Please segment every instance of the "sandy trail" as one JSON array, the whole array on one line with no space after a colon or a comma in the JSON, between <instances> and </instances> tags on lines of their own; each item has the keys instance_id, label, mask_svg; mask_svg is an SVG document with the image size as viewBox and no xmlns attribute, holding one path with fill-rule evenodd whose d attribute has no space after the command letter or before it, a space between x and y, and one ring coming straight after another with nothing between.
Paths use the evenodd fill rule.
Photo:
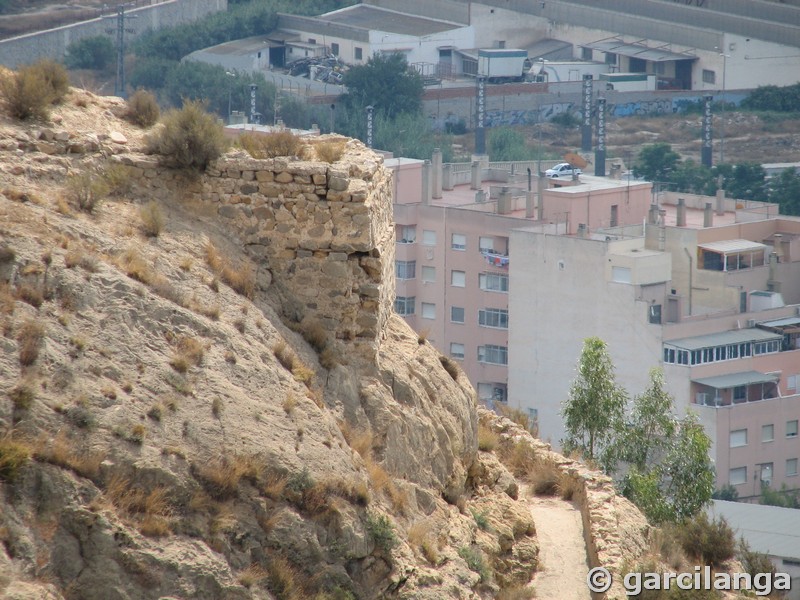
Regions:
<instances>
[{"instance_id":1,"label":"sandy trail","mask_svg":"<svg viewBox=\"0 0 800 600\"><path fill-rule=\"evenodd\" d=\"M536 590L536 599L541 600L591 600L591 596L586 584L588 569L586 547L583 535L583 525L580 511L571 503L558 498L529 496L529 504L536 528L536 533L540 548L540 567L532 581Z\"/></svg>"}]
</instances>

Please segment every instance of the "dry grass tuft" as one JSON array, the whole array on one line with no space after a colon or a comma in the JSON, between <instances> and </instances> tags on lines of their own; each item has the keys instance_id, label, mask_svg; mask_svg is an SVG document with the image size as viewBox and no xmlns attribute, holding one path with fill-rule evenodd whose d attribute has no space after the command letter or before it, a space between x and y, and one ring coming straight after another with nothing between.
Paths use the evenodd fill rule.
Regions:
<instances>
[{"instance_id":1,"label":"dry grass tuft","mask_svg":"<svg viewBox=\"0 0 800 600\"><path fill-rule=\"evenodd\" d=\"M458 380L460 369L457 363L448 357L440 354L439 359L441 363L444 368L454 381Z\"/></svg>"},{"instance_id":2,"label":"dry grass tuft","mask_svg":"<svg viewBox=\"0 0 800 600\"><path fill-rule=\"evenodd\" d=\"M68 197L84 212L91 213L96 209L109 193L109 187L105 180L95 174L84 172L69 177L67 181L67 189Z\"/></svg>"},{"instance_id":3,"label":"dry grass tuft","mask_svg":"<svg viewBox=\"0 0 800 600\"><path fill-rule=\"evenodd\" d=\"M83 451L78 447L78 442L68 436L65 432L61 431L52 439L40 438L36 445L34 456L38 460L69 469L79 475L91 479L96 479L100 471L100 465L105 458L104 454L99 452Z\"/></svg>"},{"instance_id":4,"label":"dry grass tuft","mask_svg":"<svg viewBox=\"0 0 800 600\"><path fill-rule=\"evenodd\" d=\"M29 366L35 363L38 358L40 348L45 336L45 330L42 324L32 319L27 319L21 326L16 337L19 347L19 361L22 366Z\"/></svg>"},{"instance_id":5,"label":"dry grass tuft","mask_svg":"<svg viewBox=\"0 0 800 600\"><path fill-rule=\"evenodd\" d=\"M16 298L38 309L44 301L44 291L42 286L38 284L35 285L29 282L22 282L17 287L15 291Z\"/></svg>"},{"instance_id":6,"label":"dry grass tuft","mask_svg":"<svg viewBox=\"0 0 800 600\"><path fill-rule=\"evenodd\" d=\"M254 158L260 159L280 157L291 157L298 156L303 146L302 141L300 137L288 131L283 131L266 134L244 134L238 138L238 144Z\"/></svg>"},{"instance_id":7,"label":"dry grass tuft","mask_svg":"<svg viewBox=\"0 0 800 600\"><path fill-rule=\"evenodd\" d=\"M282 404L284 412L288 415L292 415L295 408L297 404L297 397L290 392L287 395Z\"/></svg>"},{"instance_id":8,"label":"dry grass tuft","mask_svg":"<svg viewBox=\"0 0 800 600\"><path fill-rule=\"evenodd\" d=\"M267 575L268 586L271 592L278 598L282 600L302 600L305 596L304 592L299 582L299 577L297 572L287 559L279 555L274 555L267 566Z\"/></svg>"},{"instance_id":9,"label":"dry grass tuft","mask_svg":"<svg viewBox=\"0 0 800 600\"><path fill-rule=\"evenodd\" d=\"M326 141L315 144L314 148L317 158L320 160L330 164L334 163L340 160L345 150L345 141Z\"/></svg>"},{"instance_id":10,"label":"dry grass tuft","mask_svg":"<svg viewBox=\"0 0 800 600\"><path fill-rule=\"evenodd\" d=\"M156 274L152 267L136 249L131 247L118 257L117 262L118 266L125 272L127 276L146 285L152 284L156 279Z\"/></svg>"},{"instance_id":11,"label":"dry grass tuft","mask_svg":"<svg viewBox=\"0 0 800 600\"><path fill-rule=\"evenodd\" d=\"M408 530L407 536L408 542L412 547L418 549L424 558L433 566L437 566L440 561L440 557L433 529L433 521L426 519L414 523Z\"/></svg>"},{"instance_id":12,"label":"dry grass tuft","mask_svg":"<svg viewBox=\"0 0 800 600\"><path fill-rule=\"evenodd\" d=\"M494 450L498 444L499 440L499 435L489 427L479 422L478 429L478 447L480 451L490 452Z\"/></svg>"},{"instance_id":13,"label":"dry grass tuft","mask_svg":"<svg viewBox=\"0 0 800 600\"><path fill-rule=\"evenodd\" d=\"M7 393L12 402L14 409L18 411L26 411L30 409L36 396L34 386L32 382L28 380L20 382Z\"/></svg>"},{"instance_id":14,"label":"dry grass tuft","mask_svg":"<svg viewBox=\"0 0 800 600\"><path fill-rule=\"evenodd\" d=\"M294 352L285 341L281 340L273 346L273 353L283 367L290 371L292 371L295 365L299 360Z\"/></svg>"},{"instance_id":15,"label":"dry grass tuft","mask_svg":"<svg viewBox=\"0 0 800 600\"><path fill-rule=\"evenodd\" d=\"M252 564L240 572L237 577L238 582L243 586L248 589L266 579L268 575L266 571L257 564Z\"/></svg>"},{"instance_id":16,"label":"dry grass tuft","mask_svg":"<svg viewBox=\"0 0 800 600\"><path fill-rule=\"evenodd\" d=\"M519 409L513 408L501 403L497 403L496 408L497 412L502 416L507 418L521 427L536 437L538 433L538 426L536 422L530 418L528 414Z\"/></svg>"},{"instance_id":17,"label":"dry grass tuft","mask_svg":"<svg viewBox=\"0 0 800 600\"><path fill-rule=\"evenodd\" d=\"M13 481L19 474L21 470L27 463L31 454L31 448L26 444L13 438L10 432L0 437L0 481Z\"/></svg>"},{"instance_id":18,"label":"dry grass tuft","mask_svg":"<svg viewBox=\"0 0 800 600\"><path fill-rule=\"evenodd\" d=\"M145 235L149 237L158 237L163 229L165 222L165 218L163 212L157 202L151 201L141 207L139 211L139 215L141 220L141 226Z\"/></svg>"},{"instance_id":19,"label":"dry grass tuft","mask_svg":"<svg viewBox=\"0 0 800 600\"><path fill-rule=\"evenodd\" d=\"M262 469L260 462L252 456L235 455L209 461L200 465L193 465L193 473L201 482L212 497L218 500L224 500L236 497L240 481L245 477L256 480Z\"/></svg>"},{"instance_id":20,"label":"dry grass tuft","mask_svg":"<svg viewBox=\"0 0 800 600\"><path fill-rule=\"evenodd\" d=\"M5 283L0 283L0 314L6 314L10 315L14 313L15 307L15 299L9 285Z\"/></svg>"},{"instance_id":21,"label":"dry grass tuft","mask_svg":"<svg viewBox=\"0 0 800 600\"><path fill-rule=\"evenodd\" d=\"M249 299L253 298L255 291L255 276L253 268L248 264L242 264L238 267L234 267L228 260L222 257L213 243L209 241L205 246L206 263L216 276L233 289L239 294Z\"/></svg>"},{"instance_id":22,"label":"dry grass tuft","mask_svg":"<svg viewBox=\"0 0 800 600\"><path fill-rule=\"evenodd\" d=\"M175 352L169 364L174 369L180 373L184 373L192 366L200 366L204 356L205 349L203 343L194 337L183 336L178 338L175 347Z\"/></svg>"},{"instance_id":23,"label":"dry grass tuft","mask_svg":"<svg viewBox=\"0 0 800 600\"><path fill-rule=\"evenodd\" d=\"M495 598L497 600L530 600L536 597L535 589L525 586L507 588L500 590Z\"/></svg>"}]
</instances>

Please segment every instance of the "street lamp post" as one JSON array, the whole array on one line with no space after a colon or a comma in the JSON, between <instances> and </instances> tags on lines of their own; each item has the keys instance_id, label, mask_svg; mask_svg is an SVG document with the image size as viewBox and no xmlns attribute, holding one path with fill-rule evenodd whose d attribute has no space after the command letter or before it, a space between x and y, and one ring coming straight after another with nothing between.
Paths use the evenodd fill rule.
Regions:
<instances>
[{"instance_id":1,"label":"street lamp post","mask_svg":"<svg viewBox=\"0 0 800 600\"><path fill-rule=\"evenodd\" d=\"M725 130L725 106L726 76L726 66L729 55L722 52L718 53L723 59L723 73L722 82L721 105L720 145L720 164L724 163L724 152Z\"/></svg>"}]
</instances>

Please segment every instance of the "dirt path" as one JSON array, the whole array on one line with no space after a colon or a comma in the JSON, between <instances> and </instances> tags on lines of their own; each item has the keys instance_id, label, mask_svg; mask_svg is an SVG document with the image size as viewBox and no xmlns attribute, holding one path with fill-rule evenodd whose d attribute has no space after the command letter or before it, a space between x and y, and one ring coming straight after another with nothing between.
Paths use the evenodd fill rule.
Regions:
<instances>
[{"instance_id":1,"label":"dirt path","mask_svg":"<svg viewBox=\"0 0 800 600\"><path fill-rule=\"evenodd\" d=\"M532 581L536 590L536 598L542 600L590 600L591 596L586 584L588 570L586 548L583 536L583 528L581 514L573 504L557 498L529 496L529 504L536 528L536 533L540 548L540 568Z\"/></svg>"}]
</instances>

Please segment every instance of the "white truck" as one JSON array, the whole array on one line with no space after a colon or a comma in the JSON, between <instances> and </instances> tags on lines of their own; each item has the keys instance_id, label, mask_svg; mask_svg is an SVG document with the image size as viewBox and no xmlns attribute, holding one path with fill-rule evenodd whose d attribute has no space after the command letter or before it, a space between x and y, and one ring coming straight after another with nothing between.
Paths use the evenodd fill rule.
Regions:
<instances>
[{"instance_id":1,"label":"white truck","mask_svg":"<svg viewBox=\"0 0 800 600\"><path fill-rule=\"evenodd\" d=\"M527 51L519 49L480 49L478 53L478 75L486 78L489 83L522 82L528 69L526 62L528 58Z\"/></svg>"}]
</instances>

